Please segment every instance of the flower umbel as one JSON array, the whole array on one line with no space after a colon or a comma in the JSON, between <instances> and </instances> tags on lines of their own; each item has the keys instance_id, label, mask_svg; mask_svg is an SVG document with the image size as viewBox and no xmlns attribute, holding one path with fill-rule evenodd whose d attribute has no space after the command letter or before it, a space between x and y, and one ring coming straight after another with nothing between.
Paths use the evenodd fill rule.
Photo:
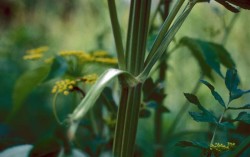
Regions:
<instances>
[{"instance_id":1,"label":"flower umbel","mask_svg":"<svg viewBox=\"0 0 250 157\"><path fill-rule=\"evenodd\" d=\"M226 151L231 150L235 147L235 143L229 142L228 141L227 145L221 144L223 143L219 143L211 144L210 146L210 150L216 152L222 152Z\"/></svg>"},{"instance_id":2,"label":"flower umbel","mask_svg":"<svg viewBox=\"0 0 250 157\"><path fill-rule=\"evenodd\" d=\"M77 91L81 90L82 91L78 86L78 83L82 82L86 84L92 84L96 82L94 81L96 81L98 77L97 74L89 74L91 75L86 75L80 78L78 78L74 80L70 79L66 79L62 80L56 82L52 89L52 94L59 93L64 93L62 94L67 95L71 92L75 90Z\"/></svg>"},{"instance_id":3,"label":"flower umbel","mask_svg":"<svg viewBox=\"0 0 250 157\"><path fill-rule=\"evenodd\" d=\"M24 60L37 60L43 57L44 56L44 52L48 51L49 47L48 49L48 46L41 46L43 47L34 48L36 49L31 49L26 51L26 55L24 56L23 57Z\"/></svg>"}]
</instances>

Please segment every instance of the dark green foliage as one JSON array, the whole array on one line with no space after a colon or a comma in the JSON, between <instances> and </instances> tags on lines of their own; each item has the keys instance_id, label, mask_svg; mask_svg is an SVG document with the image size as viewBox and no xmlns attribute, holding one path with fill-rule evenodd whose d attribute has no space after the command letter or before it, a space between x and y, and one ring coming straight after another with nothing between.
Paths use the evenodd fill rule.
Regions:
<instances>
[{"instance_id":1,"label":"dark green foliage","mask_svg":"<svg viewBox=\"0 0 250 157\"><path fill-rule=\"evenodd\" d=\"M194 104L198 106L200 109L201 105L199 99L198 100L197 96L193 95L194 94L184 93L184 95L189 102Z\"/></svg>"},{"instance_id":2,"label":"dark green foliage","mask_svg":"<svg viewBox=\"0 0 250 157\"><path fill-rule=\"evenodd\" d=\"M65 61L62 57L58 56L56 56L53 60L53 64L52 62L50 73L49 72L48 76L45 81L48 81L54 78L63 76L67 70L68 66L66 61L65 63Z\"/></svg>"},{"instance_id":3,"label":"dark green foliage","mask_svg":"<svg viewBox=\"0 0 250 157\"><path fill-rule=\"evenodd\" d=\"M204 111L200 113L196 112L189 112L190 115L195 121L200 122L208 122L216 124L217 122L217 120L215 116L210 112L206 110L204 110Z\"/></svg>"},{"instance_id":4,"label":"dark green foliage","mask_svg":"<svg viewBox=\"0 0 250 157\"><path fill-rule=\"evenodd\" d=\"M250 114L246 112L240 112L237 118L233 120L236 121L240 121L250 124Z\"/></svg>"},{"instance_id":5,"label":"dark green foliage","mask_svg":"<svg viewBox=\"0 0 250 157\"><path fill-rule=\"evenodd\" d=\"M13 104L14 106L12 110L13 113L20 109L21 105L22 105L29 94L46 79L50 71L50 66L49 64L47 65L43 65L35 69L28 71L19 77L19 78L16 82L15 87L13 93Z\"/></svg>"},{"instance_id":6,"label":"dark green foliage","mask_svg":"<svg viewBox=\"0 0 250 157\"><path fill-rule=\"evenodd\" d=\"M218 92L216 92L214 87L208 82L204 80L201 80L201 82L207 86L210 90L215 99L219 102L219 104L225 108L226 108L225 102L224 101Z\"/></svg>"},{"instance_id":7,"label":"dark green foliage","mask_svg":"<svg viewBox=\"0 0 250 157\"><path fill-rule=\"evenodd\" d=\"M220 64L221 64L228 68L233 68L235 65L234 61L232 59L230 54L229 53L223 46L216 43L208 42L203 40L186 37L183 37L180 41L180 43L188 47L191 51L193 55L198 62L204 75L209 76L207 77L212 78L211 72L211 68L212 69L222 77L224 77L223 76L220 69Z\"/></svg>"},{"instance_id":8,"label":"dark green foliage","mask_svg":"<svg viewBox=\"0 0 250 157\"><path fill-rule=\"evenodd\" d=\"M225 81L226 86L229 91L229 101L231 101L235 99L240 98L242 95L250 92L250 90L245 91L238 88L238 86L240 82L239 77L237 73L237 70L235 69L231 69L227 70Z\"/></svg>"},{"instance_id":9,"label":"dark green foliage","mask_svg":"<svg viewBox=\"0 0 250 157\"><path fill-rule=\"evenodd\" d=\"M209 147L209 145L208 144L204 142L192 141L179 141L177 144L176 142L176 146L185 147L195 147L201 149L208 149Z\"/></svg>"}]
</instances>

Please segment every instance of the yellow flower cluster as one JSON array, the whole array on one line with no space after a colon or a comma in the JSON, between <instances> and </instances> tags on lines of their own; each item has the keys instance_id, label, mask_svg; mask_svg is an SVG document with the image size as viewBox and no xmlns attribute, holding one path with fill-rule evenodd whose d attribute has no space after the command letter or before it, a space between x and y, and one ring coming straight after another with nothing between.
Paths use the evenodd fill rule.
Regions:
<instances>
[{"instance_id":1,"label":"yellow flower cluster","mask_svg":"<svg viewBox=\"0 0 250 157\"><path fill-rule=\"evenodd\" d=\"M98 77L97 74L91 74L89 75L84 76L80 79L85 83L87 84L91 84L95 83Z\"/></svg>"},{"instance_id":2,"label":"yellow flower cluster","mask_svg":"<svg viewBox=\"0 0 250 157\"><path fill-rule=\"evenodd\" d=\"M26 51L26 55L24 56L23 57L24 60L35 60L39 59L43 57L43 53L47 51L48 51L49 48L46 46L41 46L43 47L39 47L35 49L33 49Z\"/></svg>"},{"instance_id":3,"label":"yellow flower cluster","mask_svg":"<svg viewBox=\"0 0 250 157\"><path fill-rule=\"evenodd\" d=\"M94 51L93 54L94 57L104 57L108 56L108 52L103 50L97 50L99 51Z\"/></svg>"},{"instance_id":4,"label":"yellow flower cluster","mask_svg":"<svg viewBox=\"0 0 250 157\"><path fill-rule=\"evenodd\" d=\"M76 87L78 82L84 82L86 84L91 84L95 83L98 77L97 74L89 74L91 75L86 75L80 78L73 80L67 79L59 81L57 81L53 87L51 92L52 94L59 93L63 93L64 95L68 95L74 88L75 87Z\"/></svg>"},{"instance_id":5,"label":"yellow flower cluster","mask_svg":"<svg viewBox=\"0 0 250 157\"><path fill-rule=\"evenodd\" d=\"M109 64L117 64L118 62L116 58L112 58L108 57L108 53L105 51L100 50L98 51L93 52L93 54L89 54L83 51L63 51L59 52L59 55L63 57L71 56L75 56L77 58L81 61L83 62L87 61L92 62L90 61L95 62L97 62Z\"/></svg>"},{"instance_id":6,"label":"yellow flower cluster","mask_svg":"<svg viewBox=\"0 0 250 157\"><path fill-rule=\"evenodd\" d=\"M59 55L65 57L70 56L74 56L80 59L80 60L87 61L92 61L93 59L93 57L89 54L83 51L63 51L59 52Z\"/></svg>"},{"instance_id":7,"label":"yellow flower cluster","mask_svg":"<svg viewBox=\"0 0 250 157\"><path fill-rule=\"evenodd\" d=\"M75 87L73 86L76 85L76 81L68 79L64 79L66 80L57 81L52 90L53 95L55 93L63 93L64 95L68 95L70 90L71 90Z\"/></svg>"},{"instance_id":8,"label":"yellow flower cluster","mask_svg":"<svg viewBox=\"0 0 250 157\"><path fill-rule=\"evenodd\" d=\"M212 151L221 152L230 150L234 148L235 144L236 143L228 142L227 145L226 145L219 143L211 144L210 147L211 152Z\"/></svg>"}]
</instances>

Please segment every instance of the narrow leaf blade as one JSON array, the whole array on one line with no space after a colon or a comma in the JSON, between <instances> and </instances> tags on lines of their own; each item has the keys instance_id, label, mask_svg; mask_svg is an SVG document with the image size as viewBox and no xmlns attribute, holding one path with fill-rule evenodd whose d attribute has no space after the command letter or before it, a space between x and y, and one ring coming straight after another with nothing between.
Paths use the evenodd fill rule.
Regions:
<instances>
[{"instance_id":1,"label":"narrow leaf blade","mask_svg":"<svg viewBox=\"0 0 250 157\"><path fill-rule=\"evenodd\" d=\"M207 86L210 90L213 96L219 103L219 104L225 108L226 108L225 102L224 101L218 92L216 92L214 87L208 82L204 80L201 80L201 82Z\"/></svg>"}]
</instances>

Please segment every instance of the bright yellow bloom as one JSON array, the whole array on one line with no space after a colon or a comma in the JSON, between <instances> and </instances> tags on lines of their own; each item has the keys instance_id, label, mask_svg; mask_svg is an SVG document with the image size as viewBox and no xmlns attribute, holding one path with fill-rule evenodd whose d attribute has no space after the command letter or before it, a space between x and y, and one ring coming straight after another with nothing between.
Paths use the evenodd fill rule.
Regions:
<instances>
[{"instance_id":1,"label":"bright yellow bloom","mask_svg":"<svg viewBox=\"0 0 250 157\"><path fill-rule=\"evenodd\" d=\"M63 93L64 95L68 95L70 90L71 90L75 87L73 86L77 84L76 83L74 80L66 79L65 80L57 81L53 88L52 87L52 91L51 91L53 94L58 92L59 93Z\"/></svg>"},{"instance_id":2,"label":"bright yellow bloom","mask_svg":"<svg viewBox=\"0 0 250 157\"><path fill-rule=\"evenodd\" d=\"M47 58L43 61L46 63L52 63L54 59L54 57L50 57L48 58Z\"/></svg>"},{"instance_id":3,"label":"bright yellow bloom","mask_svg":"<svg viewBox=\"0 0 250 157\"><path fill-rule=\"evenodd\" d=\"M49 47L47 46L41 46L43 47L34 48L36 49L31 49L26 51L27 54L41 54L47 51L48 51Z\"/></svg>"},{"instance_id":4,"label":"bright yellow bloom","mask_svg":"<svg viewBox=\"0 0 250 157\"><path fill-rule=\"evenodd\" d=\"M227 145L226 145L219 143L212 144L210 145L210 149L211 151L220 152L227 151L233 149L235 147L235 143L229 142L228 141Z\"/></svg>"},{"instance_id":5,"label":"bright yellow bloom","mask_svg":"<svg viewBox=\"0 0 250 157\"><path fill-rule=\"evenodd\" d=\"M29 54L31 55L27 55L23 56L23 59L26 60L37 60L43 57L43 55L41 54Z\"/></svg>"},{"instance_id":6,"label":"bright yellow bloom","mask_svg":"<svg viewBox=\"0 0 250 157\"><path fill-rule=\"evenodd\" d=\"M108 56L108 52L103 50L97 50L99 51L94 51L93 54L94 57L103 57Z\"/></svg>"},{"instance_id":7,"label":"bright yellow bloom","mask_svg":"<svg viewBox=\"0 0 250 157\"><path fill-rule=\"evenodd\" d=\"M41 46L43 47L34 48L36 49L31 49L26 51L26 55L24 56L23 57L24 60L37 60L43 57L43 53L47 51L48 51L49 48L46 46Z\"/></svg>"},{"instance_id":8,"label":"bright yellow bloom","mask_svg":"<svg viewBox=\"0 0 250 157\"><path fill-rule=\"evenodd\" d=\"M95 61L98 62L110 64L117 64L118 62L119 61L115 58L95 58Z\"/></svg>"},{"instance_id":9,"label":"bright yellow bloom","mask_svg":"<svg viewBox=\"0 0 250 157\"><path fill-rule=\"evenodd\" d=\"M80 79L85 83L87 84L91 84L95 83L98 77L97 74L91 74L89 75L84 76Z\"/></svg>"}]
</instances>

